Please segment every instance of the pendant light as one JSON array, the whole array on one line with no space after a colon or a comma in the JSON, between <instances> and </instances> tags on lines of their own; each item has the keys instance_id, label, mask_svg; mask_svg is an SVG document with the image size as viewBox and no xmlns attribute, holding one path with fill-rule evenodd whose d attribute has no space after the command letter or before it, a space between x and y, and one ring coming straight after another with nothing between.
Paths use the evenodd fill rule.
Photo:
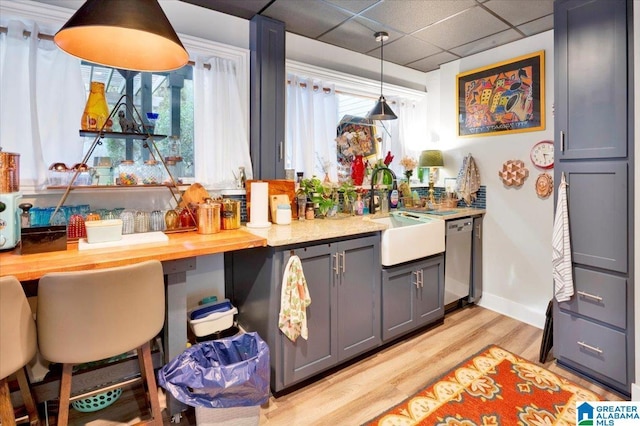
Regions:
<instances>
[{"instance_id":1,"label":"pendant light","mask_svg":"<svg viewBox=\"0 0 640 426\"><path fill-rule=\"evenodd\" d=\"M380 90L381 94L377 103L371 111L367 114L367 118L374 120L389 120L398 119L387 103L383 95L383 64L384 60L383 55L383 51L384 41L389 38L388 32L377 32L374 34L376 41L381 42L381 61L380 66L381 70L380 83L381 88Z\"/></svg>"},{"instance_id":2,"label":"pendant light","mask_svg":"<svg viewBox=\"0 0 640 426\"><path fill-rule=\"evenodd\" d=\"M62 28L54 35L54 43L64 51L79 58L98 64L121 69L147 72L175 70L187 64L188 54L159 4L157 0L125 0L119 1L87 0L76 12Z\"/></svg>"}]
</instances>

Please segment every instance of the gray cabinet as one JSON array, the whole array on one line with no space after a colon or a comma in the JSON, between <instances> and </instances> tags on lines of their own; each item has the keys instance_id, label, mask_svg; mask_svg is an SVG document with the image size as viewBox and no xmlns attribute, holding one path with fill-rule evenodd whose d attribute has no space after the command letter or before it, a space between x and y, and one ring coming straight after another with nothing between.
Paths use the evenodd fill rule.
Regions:
<instances>
[{"instance_id":1,"label":"gray cabinet","mask_svg":"<svg viewBox=\"0 0 640 426\"><path fill-rule=\"evenodd\" d=\"M554 17L555 59L555 139L557 143L554 159L611 158L623 158L627 156L627 120L629 112L627 105L627 2L623 0L572 0L555 2Z\"/></svg>"},{"instance_id":2,"label":"gray cabinet","mask_svg":"<svg viewBox=\"0 0 640 426\"><path fill-rule=\"evenodd\" d=\"M238 322L245 330L258 332L269 345L271 352L271 388L277 392L339 364L344 361L381 345L380 312L380 235L376 233L357 238L283 247L267 247L235 252L225 255L225 265L226 293L239 309ZM309 340L299 337L294 343L280 332L278 325L283 274L288 260L294 254L300 257L312 303L307 309Z\"/></svg>"},{"instance_id":3,"label":"gray cabinet","mask_svg":"<svg viewBox=\"0 0 640 426\"><path fill-rule=\"evenodd\" d=\"M389 268L383 268L382 274L382 340L387 341L407 333L444 317L444 256L440 254L432 257Z\"/></svg>"},{"instance_id":4,"label":"gray cabinet","mask_svg":"<svg viewBox=\"0 0 640 426\"><path fill-rule=\"evenodd\" d=\"M251 52L250 97L250 149L252 161L254 179L284 179L284 149L286 74L285 69L285 23L260 15L255 15L250 22L250 48Z\"/></svg>"},{"instance_id":5,"label":"gray cabinet","mask_svg":"<svg viewBox=\"0 0 640 426\"><path fill-rule=\"evenodd\" d=\"M626 395L630 395L630 388L634 375L634 281L632 264L634 243L632 220L634 216L633 185L633 118L633 90L629 90L628 75L632 75L628 37L631 28L632 2L627 0L556 0L554 10L555 66L555 162L554 181L558 184L564 174L568 183L567 191L574 283L574 294L569 301L554 304L554 351L558 364L597 381Z\"/></svg>"}]
</instances>

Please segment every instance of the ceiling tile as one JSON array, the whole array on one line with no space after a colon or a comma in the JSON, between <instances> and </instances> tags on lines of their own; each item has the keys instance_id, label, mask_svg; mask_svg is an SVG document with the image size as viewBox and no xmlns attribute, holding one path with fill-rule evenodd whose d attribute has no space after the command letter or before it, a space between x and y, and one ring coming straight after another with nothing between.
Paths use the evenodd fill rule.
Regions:
<instances>
[{"instance_id":1,"label":"ceiling tile","mask_svg":"<svg viewBox=\"0 0 640 426\"><path fill-rule=\"evenodd\" d=\"M438 69L441 64L455 60L460 59L459 57L448 52L442 52L406 65L408 67L415 69L419 71L426 72Z\"/></svg>"},{"instance_id":2,"label":"ceiling tile","mask_svg":"<svg viewBox=\"0 0 640 426\"><path fill-rule=\"evenodd\" d=\"M335 5L339 7L349 11L357 14L371 6L376 3L383 0L322 0L323 2Z\"/></svg>"},{"instance_id":3,"label":"ceiling tile","mask_svg":"<svg viewBox=\"0 0 640 426\"><path fill-rule=\"evenodd\" d=\"M450 50L453 53L462 57L467 56L505 44L523 38L518 32L510 28L509 30L495 34Z\"/></svg>"},{"instance_id":4,"label":"ceiling tile","mask_svg":"<svg viewBox=\"0 0 640 426\"><path fill-rule=\"evenodd\" d=\"M318 38L321 41L361 53L366 53L380 47L374 36L375 32L383 30L389 32L389 38L385 43L385 45L402 36L401 34L389 30L385 28L380 28L380 25L376 25L368 20L360 18L354 18L344 23Z\"/></svg>"},{"instance_id":5,"label":"ceiling tile","mask_svg":"<svg viewBox=\"0 0 640 426\"><path fill-rule=\"evenodd\" d=\"M527 36L529 36L552 29L553 29L553 15L549 15L534 21L516 27L521 31Z\"/></svg>"},{"instance_id":6,"label":"ceiling tile","mask_svg":"<svg viewBox=\"0 0 640 426\"><path fill-rule=\"evenodd\" d=\"M439 1L409 0L404 0L400 1L387 1L378 3L361 15L365 17L378 22L388 27L397 29L399 31L409 34L456 13L460 12L476 5L475 1L471 0Z\"/></svg>"},{"instance_id":7,"label":"ceiling tile","mask_svg":"<svg viewBox=\"0 0 640 426\"><path fill-rule=\"evenodd\" d=\"M405 36L390 43L385 43L384 48L384 60L403 65L435 54L442 50L428 43L410 36ZM379 58L380 56L380 48L378 48L368 53L369 55Z\"/></svg>"},{"instance_id":8,"label":"ceiling tile","mask_svg":"<svg viewBox=\"0 0 640 426\"><path fill-rule=\"evenodd\" d=\"M522 24L526 22L532 21L547 15L553 14L553 0L491 0L483 4L483 5L507 21L514 26Z\"/></svg>"},{"instance_id":9,"label":"ceiling tile","mask_svg":"<svg viewBox=\"0 0 640 426\"><path fill-rule=\"evenodd\" d=\"M478 39L508 29L507 25L480 7L475 7L448 19L437 23L425 29L415 33L414 36L446 50L463 45Z\"/></svg>"},{"instance_id":10,"label":"ceiling tile","mask_svg":"<svg viewBox=\"0 0 640 426\"><path fill-rule=\"evenodd\" d=\"M246 19L250 19L267 5L271 0L188 0L182 0L182 1L221 12Z\"/></svg>"},{"instance_id":11,"label":"ceiling tile","mask_svg":"<svg viewBox=\"0 0 640 426\"><path fill-rule=\"evenodd\" d=\"M337 8L322 2L314 1L308 1L304 3L304 7L300 7L300 0L277 0L264 11L263 15L280 21L285 22L287 31L309 37L314 39L349 19L352 15Z\"/></svg>"}]
</instances>

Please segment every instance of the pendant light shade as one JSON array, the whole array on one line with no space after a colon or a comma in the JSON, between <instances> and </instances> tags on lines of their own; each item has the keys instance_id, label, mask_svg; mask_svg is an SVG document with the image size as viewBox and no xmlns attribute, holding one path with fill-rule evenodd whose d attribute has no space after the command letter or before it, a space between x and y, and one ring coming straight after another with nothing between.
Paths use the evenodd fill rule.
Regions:
<instances>
[{"instance_id":1,"label":"pendant light shade","mask_svg":"<svg viewBox=\"0 0 640 426\"><path fill-rule=\"evenodd\" d=\"M381 42L381 73L380 79L381 93L378 101L372 110L367 114L367 118L374 120L389 120L398 119L387 103L383 95L383 61L384 63L383 51L384 41L388 39L388 33L384 32L376 32L374 35L377 41Z\"/></svg>"},{"instance_id":2,"label":"pendant light shade","mask_svg":"<svg viewBox=\"0 0 640 426\"><path fill-rule=\"evenodd\" d=\"M98 64L122 69L147 72L175 70L187 64L188 54L160 6L156 0L129 0L119 1L87 0L76 12L62 28L54 35L54 43L64 51L79 58Z\"/></svg>"}]
</instances>

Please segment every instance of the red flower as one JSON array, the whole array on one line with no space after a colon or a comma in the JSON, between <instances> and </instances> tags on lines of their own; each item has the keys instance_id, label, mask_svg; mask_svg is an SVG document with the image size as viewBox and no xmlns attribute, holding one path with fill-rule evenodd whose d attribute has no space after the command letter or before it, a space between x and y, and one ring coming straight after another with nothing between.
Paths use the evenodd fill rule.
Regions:
<instances>
[{"instance_id":1,"label":"red flower","mask_svg":"<svg viewBox=\"0 0 640 426\"><path fill-rule=\"evenodd\" d=\"M389 150L384 160L384 162L385 166L389 166L389 164L393 161L394 157Z\"/></svg>"}]
</instances>

